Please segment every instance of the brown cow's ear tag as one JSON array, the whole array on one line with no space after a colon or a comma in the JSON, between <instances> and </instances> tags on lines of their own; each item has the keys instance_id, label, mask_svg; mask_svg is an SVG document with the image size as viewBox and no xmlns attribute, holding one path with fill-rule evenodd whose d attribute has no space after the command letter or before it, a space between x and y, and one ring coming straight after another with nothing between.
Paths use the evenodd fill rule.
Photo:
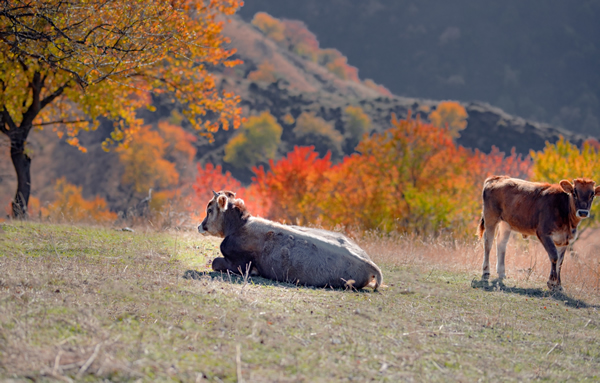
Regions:
<instances>
[{"instance_id":1,"label":"brown cow's ear tag","mask_svg":"<svg viewBox=\"0 0 600 383\"><path fill-rule=\"evenodd\" d=\"M597 186L595 189L595 196L600 196L600 186Z\"/></svg>"},{"instance_id":2,"label":"brown cow's ear tag","mask_svg":"<svg viewBox=\"0 0 600 383\"><path fill-rule=\"evenodd\" d=\"M225 211L227 209L227 205L228 201L227 196L223 195L220 195L217 199L217 204L219 208L221 211Z\"/></svg>"},{"instance_id":3,"label":"brown cow's ear tag","mask_svg":"<svg viewBox=\"0 0 600 383\"><path fill-rule=\"evenodd\" d=\"M565 193L572 194L574 190L573 187L573 185L567 180L561 180L559 184Z\"/></svg>"}]
</instances>

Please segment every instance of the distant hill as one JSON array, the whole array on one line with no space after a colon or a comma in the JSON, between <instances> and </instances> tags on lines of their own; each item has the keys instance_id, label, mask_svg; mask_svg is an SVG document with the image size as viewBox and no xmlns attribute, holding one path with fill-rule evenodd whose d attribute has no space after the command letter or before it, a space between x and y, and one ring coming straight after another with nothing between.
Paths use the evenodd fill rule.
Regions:
<instances>
[{"instance_id":1,"label":"distant hill","mask_svg":"<svg viewBox=\"0 0 600 383\"><path fill-rule=\"evenodd\" d=\"M244 61L242 65L232 68L213 68L221 87L232 90L241 96L244 115L249 116L268 110L283 127L282 141L277 151L277 159L284 156L299 142L293 133L294 123L286 122L286 115L296 119L304 112L309 112L331 124L339 132L345 134L347 122L343 111L349 106L360 106L371 120L371 130L379 132L389 128L392 114L404 119L410 113L427 119L426 110L435 109L439 101L427 99L394 96L382 86L355 75L356 70L345 63L345 58L330 50L321 53L335 59L329 66L295 53L287 47L268 38L256 27L237 17L226 26L224 33L231 38L231 47L237 49L237 57ZM81 142L89 151L85 154L54 137L51 131L36 132L32 134L29 146L33 156L32 170L33 194L43 202L53 198L52 188L56 178L65 177L71 183L82 186L84 197L98 195L106 199L113 211L125 209L129 202L129 192L120 182L123 171L115 152L105 153L99 145L110 132L112 124L106 120L96 132L81 133ZM464 102L464 106L469 114L467 128L462 131L457 143L489 153L493 145L508 153L514 146L518 153L528 154L530 149L541 150L546 141L555 142L561 134L572 142L579 144L588 137L510 115L497 108L481 102ZM202 163L222 164L224 169L232 172L235 177L246 183L251 181L252 173L249 169L237 169L223 161L225 144L238 132L221 130L215 134L213 143L201 137L196 143L198 151L196 160ZM162 99L155 99L156 112L140 112L147 123L151 124L170 117L175 106ZM0 203L8 203L14 192L14 178L11 167L9 174L0 174ZM345 142L342 154L353 153L354 146ZM8 152L3 151L2 163L9 164ZM305 35L308 31L299 31Z\"/></svg>"},{"instance_id":2,"label":"distant hill","mask_svg":"<svg viewBox=\"0 0 600 383\"><path fill-rule=\"evenodd\" d=\"M600 0L575 1L571 2L559 0L537 1L508 0L504 1L438 0L423 1L403 0L304 0L300 1L250 0L239 12L247 22L258 12L266 12L278 18L302 20L318 37L322 47L334 47L347 56L350 64L360 68L359 75L383 84L397 95L433 99L480 100L527 119L544 122L580 133L600 136Z\"/></svg>"}]
</instances>

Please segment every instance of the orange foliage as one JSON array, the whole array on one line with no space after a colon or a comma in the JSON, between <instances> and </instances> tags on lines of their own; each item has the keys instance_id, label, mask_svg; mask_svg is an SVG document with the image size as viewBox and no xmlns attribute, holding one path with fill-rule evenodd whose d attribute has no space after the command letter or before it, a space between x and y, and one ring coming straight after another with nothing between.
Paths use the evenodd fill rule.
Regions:
<instances>
[{"instance_id":1,"label":"orange foliage","mask_svg":"<svg viewBox=\"0 0 600 383\"><path fill-rule=\"evenodd\" d=\"M473 152L455 144L447 129L439 128L410 117L405 120L392 119L393 127L388 131L365 138L356 149L361 153L345 157L342 163L332 166L328 156L320 160L312 148L296 148L287 158L272 164L269 173L260 168L254 181L260 189L263 198L272 201L273 207L269 212L269 218L294 222L316 222L329 227L341 226L358 228L363 230L378 229L385 231L408 231L420 233L439 233L445 231L470 233L466 226L474 225L480 213L480 193L482 180L493 172L518 176L526 176L531 166L530 159L523 159L514 152L507 157L495 148L489 155L477 151Z\"/></svg>"},{"instance_id":2,"label":"orange foliage","mask_svg":"<svg viewBox=\"0 0 600 383\"><path fill-rule=\"evenodd\" d=\"M475 180L481 183L488 177L494 175L506 175L517 178L526 179L530 179L532 172L532 162L531 157L525 157L516 153L515 148L512 148L510 157L503 153L497 147L493 146L492 151L488 154L483 153L475 149L474 157L474 161L469 165L469 169L474 175Z\"/></svg>"},{"instance_id":3,"label":"orange foliage","mask_svg":"<svg viewBox=\"0 0 600 383\"><path fill-rule=\"evenodd\" d=\"M169 145L159 133L148 126L143 126L137 134L137 139L133 141L127 146L117 148L119 158L125 169L122 179L123 184L132 186L134 191L139 194L147 194L150 188L166 188L176 185L179 181L179 174L174 163L169 161L164 158Z\"/></svg>"},{"instance_id":4,"label":"orange foliage","mask_svg":"<svg viewBox=\"0 0 600 383\"><path fill-rule=\"evenodd\" d=\"M376 84L373 80L369 79L367 79L363 81L363 85L367 86L367 87L377 91L382 94L389 97L393 97L393 95L385 86L378 84Z\"/></svg>"},{"instance_id":5,"label":"orange foliage","mask_svg":"<svg viewBox=\"0 0 600 383\"><path fill-rule=\"evenodd\" d=\"M338 166L336 181L328 195L334 197L326 206L332 224L357 225L365 229L400 230L438 231L466 218L461 205L464 193L474 186L466 179L464 172L471 153L467 150L454 144L447 131L422 122L418 119L398 120L394 118L392 122L393 127L386 132L368 137L358 145L357 150L361 155L348 159Z\"/></svg>"},{"instance_id":6,"label":"orange foliage","mask_svg":"<svg viewBox=\"0 0 600 383\"><path fill-rule=\"evenodd\" d=\"M56 200L46 208L42 207L41 212L42 218L48 218L55 221L84 222L95 222L106 223L111 222L117 219L117 214L109 210L106 202L103 198L97 197L91 201L84 198L81 194L83 188L68 183L63 177L57 180L55 187L55 194Z\"/></svg>"},{"instance_id":7,"label":"orange foliage","mask_svg":"<svg viewBox=\"0 0 600 383\"><path fill-rule=\"evenodd\" d=\"M325 49L318 52L318 59L320 64L325 66L327 69L338 77L344 80L349 80L355 82L360 82L358 75L358 69L347 64L347 58L341 54L337 49Z\"/></svg>"},{"instance_id":8,"label":"orange foliage","mask_svg":"<svg viewBox=\"0 0 600 383\"><path fill-rule=\"evenodd\" d=\"M447 128L454 139L460 136L460 131L465 129L467 125L467 120L468 115L464 107L457 102L453 101L444 101L439 103L436 109L429 114L429 119L434 126L441 128Z\"/></svg>"},{"instance_id":9,"label":"orange foliage","mask_svg":"<svg viewBox=\"0 0 600 383\"><path fill-rule=\"evenodd\" d=\"M361 82L358 76L358 69L352 66L348 65L346 57L336 49L320 49L318 41L316 37L306 26L303 22L297 20L277 19L263 12L257 12L251 22L268 37L280 45L300 56L324 66L332 73L341 79L359 83ZM251 73L248 77L254 81L269 81L273 75L273 70L261 69L259 66L259 70ZM363 84L387 96L393 95L385 87L375 84L372 80L368 80Z\"/></svg>"},{"instance_id":10,"label":"orange foliage","mask_svg":"<svg viewBox=\"0 0 600 383\"><path fill-rule=\"evenodd\" d=\"M167 144L165 151L165 155L171 157L179 157L184 162L191 162L194 158L196 154L196 149L192 143L197 141L196 136L186 131L180 126L172 124L166 121L160 121L158 124L158 130L161 136Z\"/></svg>"},{"instance_id":11,"label":"orange foliage","mask_svg":"<svg viewBox=\"0 0 600 383\"><path fill-rule=\"evenodd\" d=\"M319 49L319 43L315 35L307 29L306 25L303 22L295 20L283 20L282 22L285 27L286 44L288 45L288 49L303 57L310 59L312 62L317 60Z\"/></svg>"},{"instance_id":12,"label":"orange foliage","mask_svg":"<svg viewBox=\"0 0 600 383\"><path fill-rule=\"evenodd\" d=\"M253 180L257 187L259 192L263 199L269 201L271 205L267 213L269 217L296 224L305 224L317 221L321 214L317 207L318 199L322 198L321 192L327 180L326 173L331 167L330 153L320 160L317 153L313 151L313 147L296 147L287 157L276 162L270 159L270 169L267 173L262 166L254 169L256 176Z\"/></svg>"},{"instance_id":13,"label":"orange foliage","mask_svg":"<svg viewBox=\"0 0 600 383\"><path fill-rule=\"evenodd\" d=\"M283 23L277 19L264 12L259 12L255 14L251 23L259 29L268 37L273 40L277 42L282 42L285 38L285 27Z\"/></svg>"},{"instance_id":14,"label":"orange foliage","mask_svg":"<svg viewBox=\"0 0 600 383\"><path fill-rule=\"evenodd\" d=\"M247 79L251 81L270 83L276 82L277 78L274 65L266 60L258 66L257 70L253 71L248 74Z\"/></svg>"},{"instance_id":15,"label":"orange foliage","mask_svg":"<svg viewBox=\"0 0 600 383\"><path fill-rule=\"evenodd\" d=\"M269 171L261 167L253 169L256 175L251 186L245 189L227 173L223 175L220 168L198 169L206 179L202 193L205 202L212 197L209 185L215 190L226 188L237 190L240 197L249 190L253 191L254 203L260 205L268 218L296 224L320 224L330 228L339 226L364 230L374 229L425 234L450 232L469 236L480 214L481 184L486 177L492 174L507 174L525 178L530 174L531 160L516 154L514 149L509 157L494 147L490 154L469 150L455 144L448 129L435 127L418 119L397 120L394 116L391 130L367 137L357 147L358 154L346 157L341 163L333 166L329 153L321 159L313 147L297 147L284 158L276 162L271 159Z\"/></svg>"}]
</instances>

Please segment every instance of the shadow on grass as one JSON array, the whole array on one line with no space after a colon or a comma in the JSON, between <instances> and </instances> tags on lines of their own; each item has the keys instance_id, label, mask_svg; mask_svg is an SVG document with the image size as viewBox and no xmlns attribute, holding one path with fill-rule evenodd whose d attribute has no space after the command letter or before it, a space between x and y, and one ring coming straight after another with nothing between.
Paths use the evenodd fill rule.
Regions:
<instances>
[{"instance_id":1,"label":"shadow on grass","mask_svg":"<svg viewBox=\"0 0 600 383\"><path fill-rule=\"evenodd\" d=\"M486 279L478 280L474 279L470 282L472 288L480 289L486 291L501 291L530 297L545 298L550 298L558 302L562 302L567 306L577 308L600 308L598 305L591 305L581 300L573 298L564 293L564 291L552 291L539 288L527 288L506 286L501 279L497 279L490 281Z\"/></svg>"},{"instance_id":2,"label":"shadow on grass","mask_svg":"<svg viewBox=\"0 0 600 383\"><path fill-rule=\"evenodd\" d=\"M242 285L246 283L245 277L237 274L212 271L202 272L195 270L186 270L182 277L185 279L191 279L196 280L207 279L216 280L224 282L229 282L233 284L238 284ZM257 276L249 276L247 279L247 283L253 285L273 286L294 289L327 290L344 291L347 289L322 288L300 285L268 279ZM362 289L358 290L354 289L355 292L362 293L371 293L374 291L370 289Z\"/></svg>"}]
</instances>

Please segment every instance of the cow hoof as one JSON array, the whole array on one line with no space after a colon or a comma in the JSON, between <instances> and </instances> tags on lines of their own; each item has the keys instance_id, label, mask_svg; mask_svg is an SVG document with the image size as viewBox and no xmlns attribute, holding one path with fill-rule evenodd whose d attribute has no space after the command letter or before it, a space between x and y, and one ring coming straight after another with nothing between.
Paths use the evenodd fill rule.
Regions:
<instances>
[{"instance_id":1,"label":"cow hoof","mask_svg":"<svg viewBox=\"0 0 600 383\"><path fill-rule=\"evenodd\" d=\"M506 279L506 275L504 274L499 274L498 277L499 280L501 281L505 279Z\"/></svg>"},{"instance_id":2,"label":"cow hoof","mask_svg":"<svg viewBox=\"0 0 600 383\"><path fill-rule=\"evenodd\" d=\"M483 273L482 278L482 280L489 280L490 276L490 274L488 273Z\"/></svg>"},{"instance_id":3,"label":"cow hoof","mask_svg":"<svg viewBox=\"0 0 600 383\"><path fill-rule=\"evenodd\" d=\"M563 291L563 290L562 286L555 281L548 281L547 284L548 287L551 291L556 292Z\"/></svg>"}]
</instances>

